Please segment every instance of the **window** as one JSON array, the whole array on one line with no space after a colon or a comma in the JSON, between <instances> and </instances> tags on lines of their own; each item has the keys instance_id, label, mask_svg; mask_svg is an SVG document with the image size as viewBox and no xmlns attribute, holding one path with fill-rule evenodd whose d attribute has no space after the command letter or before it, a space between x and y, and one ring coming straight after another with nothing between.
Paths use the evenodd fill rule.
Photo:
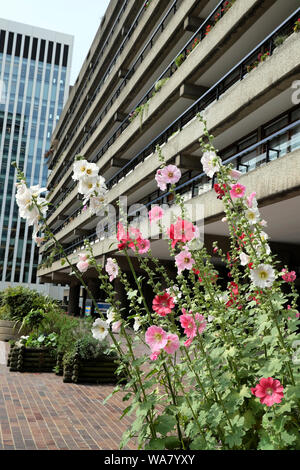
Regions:
<instances>
[{"instance_id":1,"label":"window","mask_svg":"<svg viewBox=\"0 0 300 470\"><path fill-rule=\"evenodd\" d=\"M14 33L10 32L9 32L7 48L7 54L11 55L12 54L13 42L14 37Z\"/></svg>"},{"instance_id":2,"label":"window","mask_svg":"<svg viewBox=\"0 0 300 470\"><path fill-rule=\"evenodd\" d=\"M69 46L68 45L64 45L63 58L63 66L66 67L68 62L68 61Z\"/></svg>"},{"instance_id":3,"label":"window","mask_svg":"<svg viewBox=\"0 0 300 470\"><path fill-rule=\"evenodd\" d=\"M47 59L47 63L52 63L52 59L53 49L54 43L51 41L49 41L48 50Z\"/></svg>"},{"instance_id":4,"label":"window","mask_svg":"<svg viewBox=\"0 0 300 470\"><path fill-rule=\"evenodd\" d=\"M61 48L61 44L59 43L57 43L56 46L55 61L55 65L59 65L60 60Z\"/></svg>"},{"instance_id":5,"label":"window","mask_svg":"<svg viewBox=\"0 0 300 470\"><path fill-rule=\"evenodd\" d=\"M22 35L21 34L17 34L17 39L16 46L15 55L19 57L20 55L22 39Z\"/></svg>"},{"instance_id":6,"label":"window","mask_svg":"<svg viewBox=\"0 0 300 470\"><path fill-rule=\"evenodd\" d=\"M4 51L4 47L5 41L6 31L2 30L1 29L0 38L0 53L3 53Z\"/></svg>"},{"instance_id":7,"label":"window","mask_svg":"<svg viewBox=\"0 0 300 470\"><path fill-rule=\"evenodd\" d=\"M32 47L31 58L32 60L36 60L37 48L38 43L38 39L37 38L33 38Z\"/></svg>"}]
</instances>

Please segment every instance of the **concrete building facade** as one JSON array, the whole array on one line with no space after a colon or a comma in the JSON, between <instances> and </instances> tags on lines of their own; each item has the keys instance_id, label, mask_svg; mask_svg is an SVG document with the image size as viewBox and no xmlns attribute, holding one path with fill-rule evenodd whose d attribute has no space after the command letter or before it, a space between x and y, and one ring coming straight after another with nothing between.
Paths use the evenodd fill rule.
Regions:
<instances>
[{"instance_id":1,"label":"concrete building facade","mask_svg":"<svg viewBox=\"0 0 300 470\"><path fill-rule=\"evenodd\" d=\"M46 186L48 174L47 158L49 154L52 134L64 107L69 91L70 70L72 57L73 37L68 35L39 28L7 20L0 19L0 75L1 91L0 114L0 289L20 283L32 287L38 287L37 270L39 259L39 252L32 240L32 227L28 227L25 222L20 219L15 201L15 170L10 164L16 161L26 176L28 184ZM38 289L50 293L51 288L40 285Z\"/></svg>"},{"instance_id":2,"label":"concrete building facade","mask_svg":"<svg viewBox=\"0 0 300 470\"><path fill-rule=\"evenodd\" d=\"M153 1L147 3L134 1L116 2L112 0L53 136L59 142L50 160L51 173L48 180L49 200L55 205L48 215L48 223L75 265L86 238L91 242L97 259L104 266L106 258L113 255L123 267L123 260L104 232L99 234L99 218L82 209L82 202L78 196L77 185L72 178L72 168L75 156L79 154L98 165L107 182L109 203L116 206L120 196L127 196L130 221L140 216L139 207L161 204L173 205L170 193L158 191L154 176L160 165L155 146L160 145L166 161L180 167L183 175L178 189L184 196L186 204L203 207L201 219L204 226L205 243L211 251L212 240L219 240L220 245L226 246L229 234L222 221L222 203L216 199L212 183L203 172L198 139L204 135L196 115L204 111L210 132L215 135L215 144L225 164L230 162L244 174L240 181L256 192L263 216L269 223L270 245L291 268L300 273L300 222L298 212L300 197L300 112L297 88L300 72L300 34L293 29L300 14L298 1L266 0L219 1L215 0ZM70 269L62 266L59 256L54 259L51 267L41 267L38 273L42 282L64 283L70 287L70 313L77 311L79 295L85 297ZM151 245L154 255L162 259L172 271L165 241L156 239ZM97 278L92 269L85 274L88 284L101 301L101 292L96 290ZM51 241L40 250L46 259L51 247ZM116 279L116 291L121 290Z\"/></svg>"}]
</instances>

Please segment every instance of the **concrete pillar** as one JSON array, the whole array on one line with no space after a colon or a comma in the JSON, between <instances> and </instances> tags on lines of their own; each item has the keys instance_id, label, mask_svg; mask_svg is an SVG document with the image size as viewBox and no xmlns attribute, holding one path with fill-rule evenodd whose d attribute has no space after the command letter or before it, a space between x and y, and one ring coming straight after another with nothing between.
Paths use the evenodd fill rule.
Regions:
<instances>
[{"instance_id":1,"label":"concrete pillar","mask_svg":"<svg viewBox=\"0 0 300 470\"><path fill-rule=\"evenodd\" d=\"M79 303L80 291L80 285L78 284L71 284L70 286L69 295L68 310L68 314L75 316L78 316L80 313Z\"/></svg>"},{"instance_id":2,"label":"concrete pillar","mask_svg":"<svg viewBox=\"0 0 300 470\"><path fill-rule=\"evenodd\" d=\"M96 301L101 300L100 297L100 287L99 289L100 280L96 279L89 279L88 282L88 288L92 295ZM91 308L91 315L92 317L96 317L99 315L95 313L95 309L94 304L92 301Z\"/></svg>"}]
</instances>

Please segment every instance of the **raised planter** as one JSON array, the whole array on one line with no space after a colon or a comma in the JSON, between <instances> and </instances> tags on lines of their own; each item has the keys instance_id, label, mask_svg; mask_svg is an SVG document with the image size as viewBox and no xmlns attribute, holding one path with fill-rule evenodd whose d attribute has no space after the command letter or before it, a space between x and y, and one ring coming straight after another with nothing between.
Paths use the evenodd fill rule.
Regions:
<instances>
[{"instance_id":1,"label":"raised planter","mask_svg":"<svg viewBox=\"0 0 300 470\"><path fill-rule=\"evenodd\" d=\"M52 372L56 364L56 356L48 349L41 348L39 349L25 348L25 346L21 346L13 345L9 353L8 357L7 366L10 367L10 371L29 372Z\"/></svg>"},{"instance_id":2,"label":"raised planter","mask_svg":"<svg viewBox=\"0 0 300 470\"><path fill-rule=\"evenodd\" d=\"M20 325L14 321L2 320L0 320L0 341L4 341L15 340L20 336L19 331Z\"/></svg>"},{"instance_id":3,"label":"raised planter","mask_svg":"<svg viewBox=\"0 0 300 470\"><path fill-rule=\"evenodd\" d=\"M82 360L76 353L72 364L68 364L64 366L63 382L68 383L82 383L111 384L115 384L121 379L116 373L116 369L119 367L115 357L104 356L96 360Z\"/></svg>"}]
</instances>

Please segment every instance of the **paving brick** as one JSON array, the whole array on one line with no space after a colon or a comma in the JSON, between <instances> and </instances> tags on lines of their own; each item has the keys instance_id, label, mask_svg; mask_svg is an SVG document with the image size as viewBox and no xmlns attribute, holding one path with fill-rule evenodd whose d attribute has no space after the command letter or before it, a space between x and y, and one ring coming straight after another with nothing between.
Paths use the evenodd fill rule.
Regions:
<instances>
[{"instance_id":1,"label":"paving brick","mask_svg":"<svg viewBox=\"0 0 300 470\"><path fill-rule=\"evenodd\" d=\"M135 417L126 417L120 422L123 406L121 392L113 396L111 402L103 406L103 401L114 389L114 385L86 385L64 384L61 377L49 373L42 374L10 372L6 365L0 365L0 450L7 450L34 450L118 450L122 434ZM127 449L137 449L132 441L128 445Z\"/></svg>"}]
</instances>

